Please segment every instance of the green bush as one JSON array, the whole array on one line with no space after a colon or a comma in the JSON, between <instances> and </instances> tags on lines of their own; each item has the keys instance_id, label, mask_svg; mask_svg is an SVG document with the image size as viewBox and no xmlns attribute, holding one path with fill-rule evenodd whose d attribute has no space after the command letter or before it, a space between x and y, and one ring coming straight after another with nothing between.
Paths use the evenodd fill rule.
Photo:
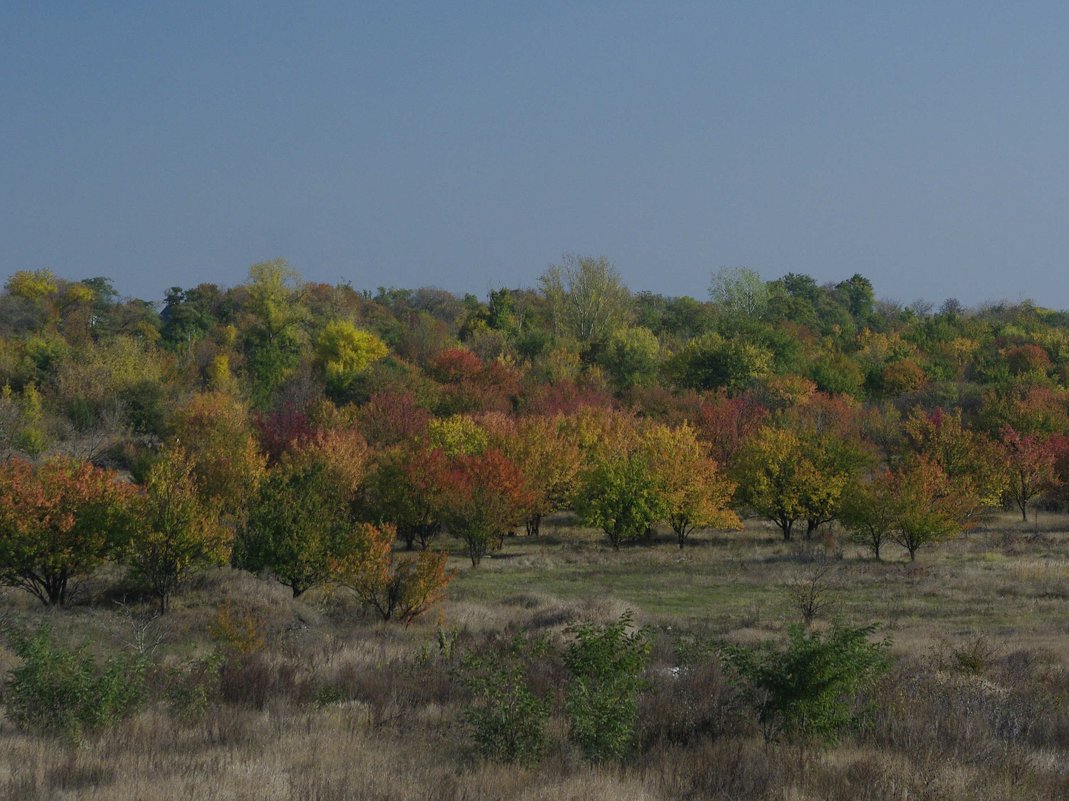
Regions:
<instances>
[{"instance_id":1,"label":"green bush","mask_svg":"<svg viewBox=\"0 0 1069 801\"><path fill-rule=\"evenodd\" d=\"M84 649L70 650L55 644L45 630L32 634L15 633L10 638L14 650L23 663L11 671L6 684L4 698L8 717L21 728L51 734L65 735L78 741L88 734L109 726L133 714L146 699L145 676L147 663L143 658L125 655L113 655L99 665Z\"/></svg>"},{"instance_id":2,"label":"green bush","mask_svg":"<svg viewBox=\"0 0 1069 801\"><path fill-rule=\"evenodd\" d=\"M603 626L586 623L574 626L568 631L575 637L564 652L564 662L572 678L567 694L566 707L570 724L570 737L591 761L598 762L620 759L626 755L632 744L635 734L638 695L645 685L643 676L651 649L650 633L645 629L629 632L632 626L632 616L629 610L615 623Z\"/></svg>"},{"instance_id":3,"label":"green bush","mask_svg":"<svg viewBox=\"0 0 1069 801\"><path fill-rule=\"evenodd\" d=\"M790 628L786 648L767 642L755 648L728 645L721 654L743 679L746 695L757 713L766 741L781 739L804 743L813 740L834 741L843 728L857 721L856 704L858 694L870 686L889 669L889 640L869 642L876 627L859 627L835 626L825 634L807 631L801 626Z\"/></svg>"},{"instance_id":4,"label":"green bush","mask_svg":"<svg viewBox=\"0 0 1069 801\"><path fill-rule=\"evenodd\" d=\"M486 758L504 762L533 762L543 754L546 739L545 728L549 713L549 703L532 691L527 670L533 658L546 654L549 645L543 640L529 641L518 635L504 651L488 649L464 653L453 673L472 694L472 701L465 711L479 753Z\"/></svg>"}]
</instances>

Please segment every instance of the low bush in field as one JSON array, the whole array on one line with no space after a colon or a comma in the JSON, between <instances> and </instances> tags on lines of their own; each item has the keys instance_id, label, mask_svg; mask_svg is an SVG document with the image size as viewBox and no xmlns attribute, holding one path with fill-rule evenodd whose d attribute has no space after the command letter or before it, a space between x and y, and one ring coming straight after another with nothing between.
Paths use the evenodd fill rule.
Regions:
<instances>
[{"instance_id":1,"label":"low bush in field","mask_svg":"<svg viewBox=\"0 0 1069 801\"><path fill-rule=\"evenodd\" d=\"M11 671L5 687L4 700L8 716L21 728L51 734L64 735L76 740L120 721L134 713L147 697L145 678L148 663L143 657L124 654L110 656L100 664L84 649L72 650L56 644L46 630L30 634L15 632L9 636L13 649L23 663Z\"/></svg>"}]
</instances>

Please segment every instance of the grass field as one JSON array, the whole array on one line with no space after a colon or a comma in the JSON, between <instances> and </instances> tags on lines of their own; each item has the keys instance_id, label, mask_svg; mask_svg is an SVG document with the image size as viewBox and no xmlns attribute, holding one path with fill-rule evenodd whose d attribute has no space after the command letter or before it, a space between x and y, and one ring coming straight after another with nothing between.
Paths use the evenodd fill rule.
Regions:
<instances>
[{"instance_id":1,"label":"grass field","mask_svg":"<svg viewBox=\"0 0 1069 801\"><path fill-rule=\"evenodd\" d=\"M452 561L458 571L447 602L408 629L375 623L344 593L313 592L295 601L275 583L225 570L198 577L165 617L140 626L161 674L180 674L219 645L219 610L225 606L262 633L264 645L230 660L212 680L207 707L183 711L158 695L135 717L79 743L20 731L9 720L0 721L0 799L93 799L115 801L178 799L585 799L988 799L1069 798L1069 517L1050 516L1025 525L1007 513L952 542L922 549L913 564L893 545L880 563L832 533L813 543L786 543L767 525L752 520L742 532L699 533L682 552L665 532L650 543L609 550L595 532L577 529L565 515L548 520L540 536L507 538L503 548L473 571L457 546ZM462 714L466 698L455 685L437 646L440 631L457 637L458 647L491 648L499 632L531 631L558 637L572 621L613 621L627 608L658 632L639 722L639 744L624 764L591 767L567 745L562 720L551 720L551 748L541 764L524 768L482 762L473 755ZM682 682L664 678L674 659L673 641L691 636L746 643L779 637L801 618L797 597L812 589L826 605L812 624L876 624L891 641L897 665L879 692L873 725L823 749L765 743L743 714L715 665ZM86 601L68 610L47 611L13 590L3 593L4 606L24 626L48 625L57 639L103 652L118 652L134 643L143 606L109 590L103 580L86 588ZM19 664L11 650L1 649L0 670Z\"/></svg>"}]
</instances>

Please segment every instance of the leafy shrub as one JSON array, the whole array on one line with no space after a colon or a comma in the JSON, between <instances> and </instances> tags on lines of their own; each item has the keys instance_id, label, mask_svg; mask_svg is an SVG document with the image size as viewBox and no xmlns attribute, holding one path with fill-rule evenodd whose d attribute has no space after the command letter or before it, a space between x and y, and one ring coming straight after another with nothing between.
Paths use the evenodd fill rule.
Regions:
<instances>
[{"instance_id":1,"label":"leafy shrub","mask_svg":"<svg viewBox=\"0 0 1069 801\"><path fill-rule=\"evenodd\" d=\"M116 723L134 713L146 698L145 674L148 666L145 658L125 655L112 655L100 666L84 649L69 650L54 643L46 631L29 635L15 632L11 637L14 651L24 663L10 672L4 697L8 715L20 728L67 736L75 740Z\"/></svg>"},{"instance_id":2,"label":"leafy shrub","mask_svg":"<svg viewBox=\"0 0 1069 801\"><path fill-rule=\"evenodd\" d=\"M651 649L651 638L648 630L642 629L629 633L632 623L632 614L628 610L617 622L604 626L582 623L568 629L574 638L564 653L564 662L572 678L567 694L566 709L569 716L571 738L591 761L599 762L623 758L631 746L635 735L638 695L645 684L643 676Z\"/></svg>"},{"instance_id":3,"label":"leafy shrub","mask_svg":"<svg viewBox=\"0 0 1069 801\"><path fill-rule=\"evenodd\" d=\"M546 738L545 729L550 710L549 703L533 692L528 675L528 667L533 658L546 653L548 646L544 640L529 641L517 635L505 650L486 649L465 652L453 673L472 694L472 701L465 711L466 720L472 728L476 746L483 757L504 762L533 762L544 752Z\"/></svg>"},{"instance_id":4,"label":"leafy shrub","mask_svg":"<svg viewBox=\"0 0 1069 801\"><path fill-rule=\"evenodd\" d=\"M871 685L889 669L889 640L875 643L868 641L876 628L836 626L824 634L795 626L790 629L786 649L769 642L755 648L732 646L723 649L723 657L743 679L747 696L757 713L766 741L785 739L804 742L813 739L833 741L844 727L855 721L854 709L857 694Z\"/></svg>"}]
</instances>

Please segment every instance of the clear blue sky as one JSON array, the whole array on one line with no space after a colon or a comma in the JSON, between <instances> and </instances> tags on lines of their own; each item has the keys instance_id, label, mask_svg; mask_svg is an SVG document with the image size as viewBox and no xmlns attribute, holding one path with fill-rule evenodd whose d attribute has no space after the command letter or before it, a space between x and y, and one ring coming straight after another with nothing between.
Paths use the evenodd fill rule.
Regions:
<instances>
[{"instance_id":1,"label":"clear blue sky","mask_svg":"<svg viewBox=\"0 0 1069 801\"><path fill-rule=\"evenodd\" d=\"M364 287L433 285L482 295L491 287L528 285L565 251L606 255L633 288L705 297L710 273L723 266L750 266L769 279L792 270L835 281L860 271L875 283L878 295L903 300L1031 298L1042 305L1069 308L1069 3L960 3L286 2L82 2L6 0L0 8L0 273L46 266L69 278L110 275L122 292L158 299L166 286L240 282L252 262L283 256L307 278Z\"/></svg>"}]
</instances>

